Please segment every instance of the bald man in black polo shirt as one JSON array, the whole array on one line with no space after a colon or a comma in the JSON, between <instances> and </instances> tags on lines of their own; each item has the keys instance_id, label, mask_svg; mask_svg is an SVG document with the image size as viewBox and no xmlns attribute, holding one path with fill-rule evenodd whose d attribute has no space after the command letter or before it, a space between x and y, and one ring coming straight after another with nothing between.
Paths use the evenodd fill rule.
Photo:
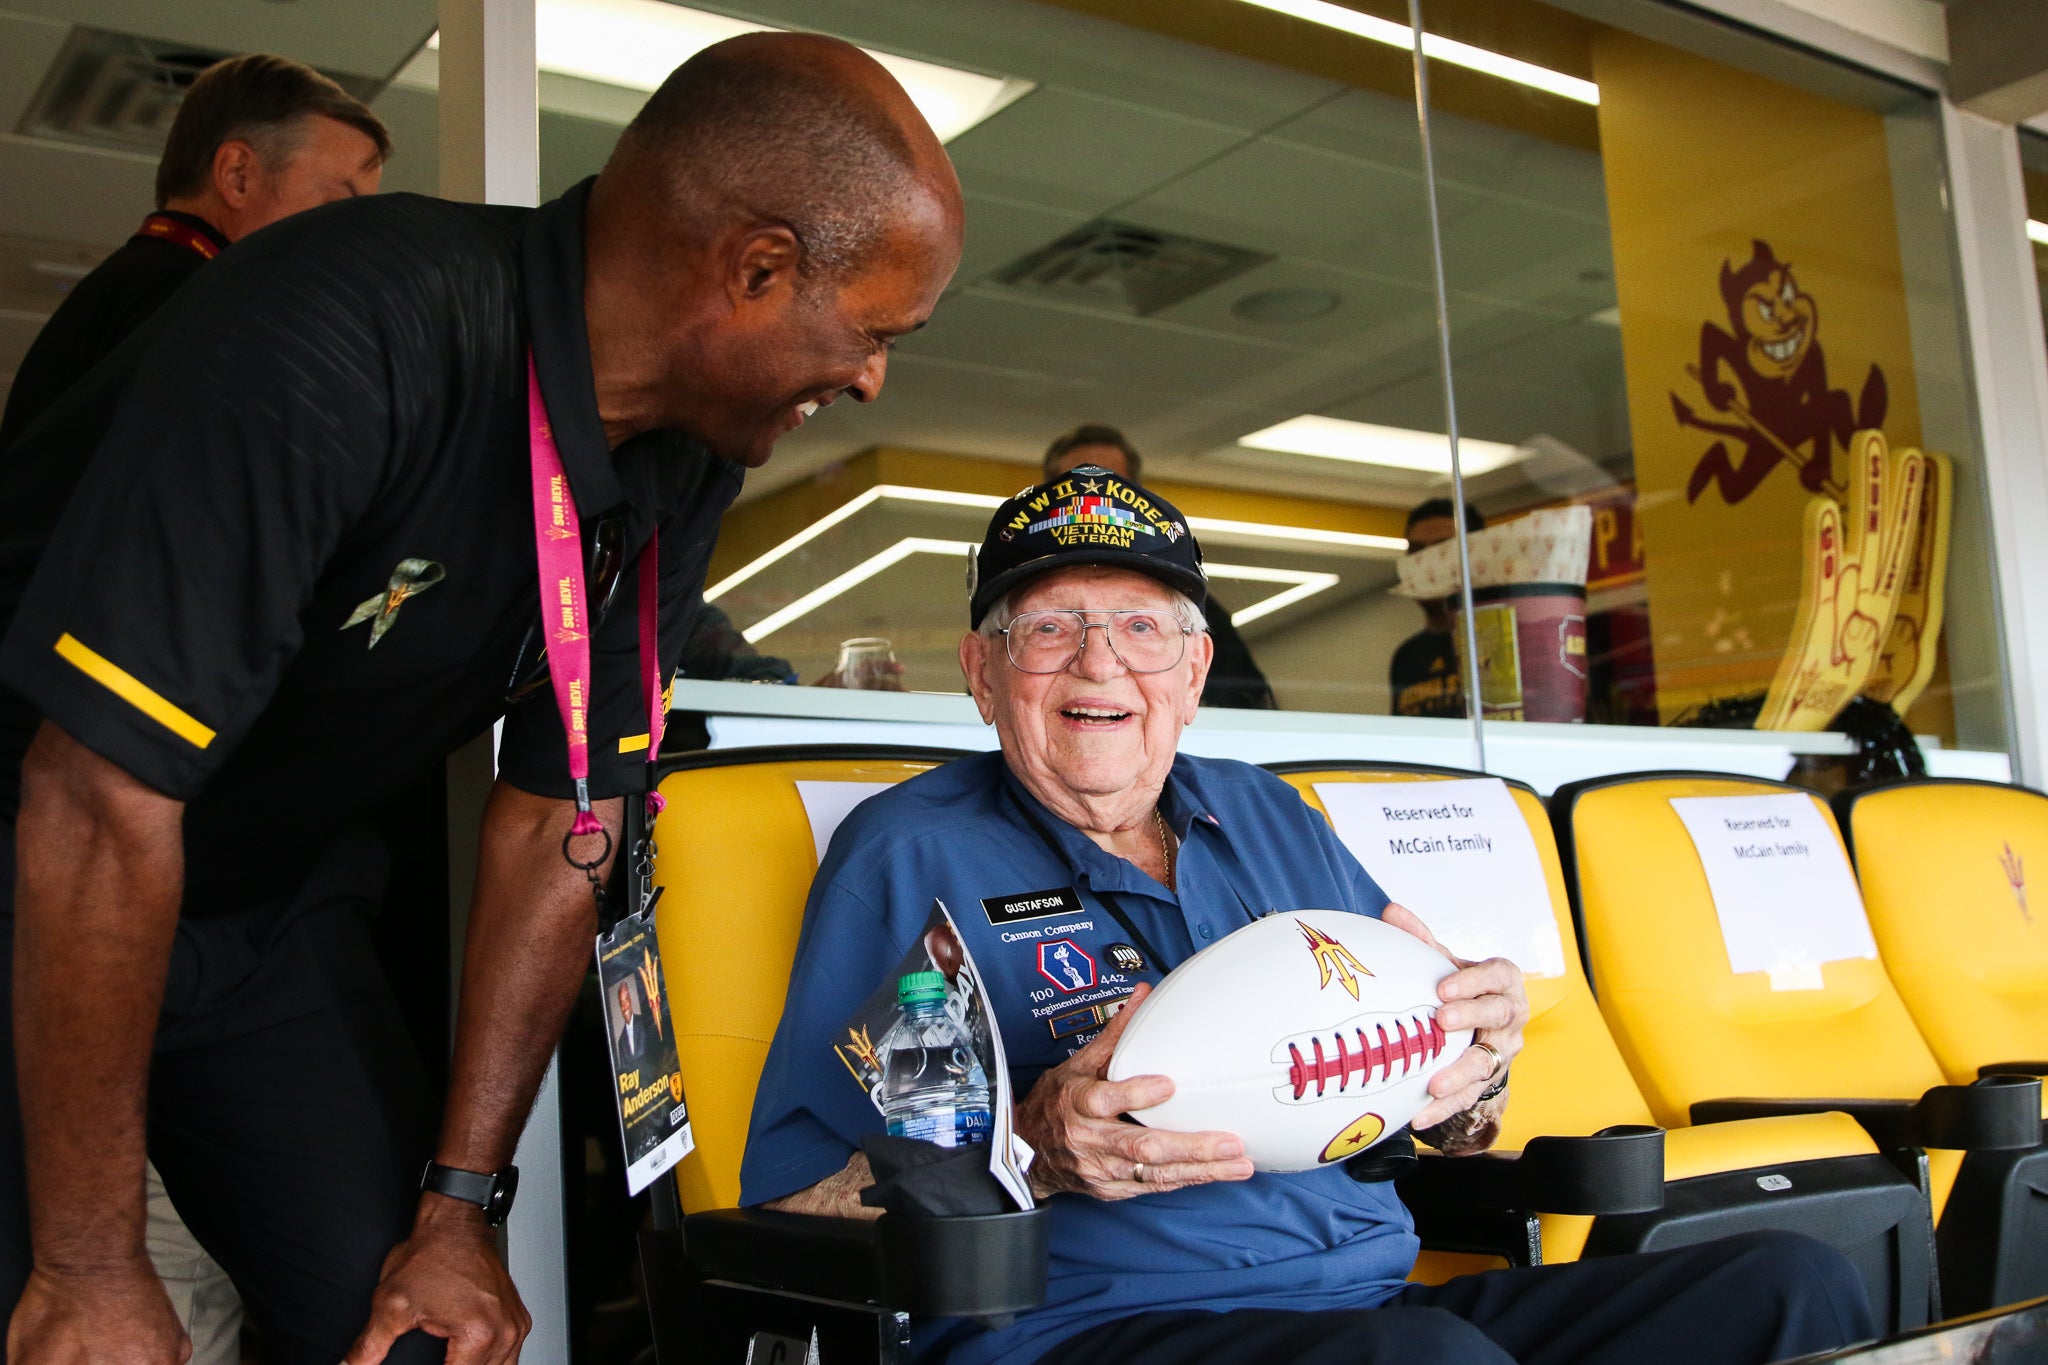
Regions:
<instances>
[{"instance_id":1,"label":"bald man in black polo shirt","mask_svg":"<svg viewBox=\"0 0 2048 1365\"><path fill-rule=\"evenodd\" d=\"M9 1328L12 1361L177 1361L180 1337L139 1249L143 1138L194 1228L235 1278L275 1361L420 1360L499 1365L514 1359L529 1321L497 1255L490 1224L511 1199L510 1155L589 956L596 909L578 858L600 875L624 797L645 790L663 679L674 668L722 511L780 436L838 397L875 398L893 340L924 324L959 260L963 201L943 149L892 78L855 48L807 35L750 35L700 53L652 97L602 174L535 212L384 195L303 214L242 245L199 278L123 375L103 365L0 466L0 590L13 616L0 649L0 753L21 747L11 1009L35 1261ZM500 778L486 810L448 1099L438 1127L363 939L361 911L378 897L376 860L349 823L502 715ZM45 441L98 448L61 520L28 448Z\"/></svg>"},{"instance_id":2,"label":"bald man in black polo shirt","mask_svg":"<svg viewBox=\"0 0 2048 1365\"><path fill-rule=\"evenodd\" d=\"M200 74L180 104L156 176L156 207L131 238L74 286L29 348L15 374L0 421L0 451L169 299L190 275L236 240L286 216L339 199L374 193L391 150L389 135L376 116L329 78L297 62L271 54L249 54L217 62Z\"/></svg>"}]
</instances>

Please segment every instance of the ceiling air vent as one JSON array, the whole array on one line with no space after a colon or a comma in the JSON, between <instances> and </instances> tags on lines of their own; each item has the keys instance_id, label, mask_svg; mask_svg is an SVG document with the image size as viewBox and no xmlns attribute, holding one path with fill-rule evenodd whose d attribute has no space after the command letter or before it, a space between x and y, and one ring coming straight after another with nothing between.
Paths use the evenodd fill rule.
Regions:
<instances>
[{"instance_id":1,"label":"ceiling air vent","mask_svg":"<svg viewBox=\"0 0 2048 1365\"><path fill-rule=\"evenodd\" d=\"M1096 220L1023 257L995 273L995 282L1042 297L1094 304L1141 316L1151 315L1272 259L1269 255L1234 246L1108 220Z\"/></svg>"},{"instance_id":2,"label":"ceiling air vent","mask_svg":"<svg viewBox=\"0 0 2048 1365\"><path fill-rule=\"evenodd\" d=\"M25 135L155 156L161 150L184 94L198 74L211 64L231 54L167 41L76 26L57 56L22 121L20 131ZM352 93L367 100L378 92L378 83L338 74L336 80Z\"/></svg>"}]
</instances>

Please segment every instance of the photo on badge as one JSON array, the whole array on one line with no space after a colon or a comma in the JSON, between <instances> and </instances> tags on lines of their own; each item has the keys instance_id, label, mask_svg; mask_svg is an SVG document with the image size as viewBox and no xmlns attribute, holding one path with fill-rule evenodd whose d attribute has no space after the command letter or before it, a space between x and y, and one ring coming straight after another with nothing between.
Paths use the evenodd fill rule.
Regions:
<instances>
[{"instance_id":1,"label":"photo on badge","mask_svg":"<svg viewBox=\"0 0 2048 1365\"><path fill-rule=\"evenodd\" d=\"M595 941L599 983L626 1164L629 1195L635 1196L694 1149L658 946L649 910L626 918Z\"/></svg>"}]
</instances>

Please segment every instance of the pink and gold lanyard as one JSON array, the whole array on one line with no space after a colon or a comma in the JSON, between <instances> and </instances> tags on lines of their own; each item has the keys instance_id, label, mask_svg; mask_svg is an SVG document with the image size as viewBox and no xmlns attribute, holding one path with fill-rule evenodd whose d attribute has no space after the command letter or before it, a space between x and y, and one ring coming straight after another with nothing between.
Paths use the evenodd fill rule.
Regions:
<instances>
[{"instance_id":1,"label":"pink and gold lanyard","mask_svg":"<svg viewBox=\"0 0 2048 1365\"><path fill-rule=\"evenodd\" d=\"M592 811L588 787L589 761L588 709L592 693L591 620L579 516L529 352L528 363L530 441L535 540L546 663L567 743L568 771L574 783L576 815L562 842L563 857L601 891L598 871L612 852L612 836ZM650 822L664 804L652 783L665 721L658 643L659 609L658 531L651 533L638 561L639 654L642 686L648 714L647 756L649 767L648 815ZM570 853L571 840L588 835L604 836L600 852L586 863Z\"/></svg>"}]
</instances>

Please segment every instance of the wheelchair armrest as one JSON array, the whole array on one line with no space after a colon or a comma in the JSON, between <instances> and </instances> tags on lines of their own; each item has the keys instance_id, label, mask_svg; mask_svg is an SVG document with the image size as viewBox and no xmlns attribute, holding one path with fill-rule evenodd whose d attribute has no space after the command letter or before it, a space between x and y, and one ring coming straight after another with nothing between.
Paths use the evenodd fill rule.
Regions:
<instances>
[{"instance_id":1,"label":"wheelchair armrest","mask_svg":"<svg viewBox=\"0 0 2048 1365\"><path fill-rule=\"evenodd\" d=\"M707 1277L847 1301L881 1302L883 1282L878 1221L749 1208L708 1210L684 1215L682 1233L685 1252L693 1266Z\"/></svg>"},{"instance_id":2,"label":"wheelchair armrest","mask_svg":"<svg viewBox=\"0 0 2048 1365\"><path fill-rule=\"evenodd\" d=\"M2005 1075L2048 1077L2048 1061L2008 1061L1980 1066L1978 1073L1980 1078Z\"/></svg>"},{"instance_id":3,"label":"wheelchair armrest","mask_svg":"<svg viewBox=\"0 0 2048 1365\"><path fill-rule=\"evenodd\" d=\"M1488 1153L1465 1157L1421 1156L1414 1171L1397 1182L1402 1197L1422 1219L1424 1205L1433 1212L1447 1208L1488 1209L1583 1215L1636 1213L1659 1210L1664 1204L1664 1130L1653 1127L1622 1124L1585 1137L1544 1136L1531 1139L1521 1152Z\"/></svg>"},{"instance_id":4,"label":"wheelchair armrest","mask_svg":"<svg viewBox=\"0 0 2048 1365\"><path fill-rule=\"evenodd\" d=\"M1965 1085L1943 1085L1930 1088L1919 1100L1727 1098L1693 1103L1691 1121L1700 1124L1746 1118L1837 1111L1852 1116L1882 1149L1933 1148L1970 1151L2017 1150L2038 1146L2041 1140L2040 1079L2000 1074Z\"/></svg>"},{"instance_id":5,"label":"wheelchair armrest","mask_svg":"<svg viewBox=\"0 0 2048 1365\"><path fill-rule=\"evenodd\" d=\"M711 1210L687 1215L682 1222L685 1253L699 1272L710 1278L846 1301L874 1303L919 1316L1001 1317L1038 1306L1044 1299L1048 1259L1048 1233L1043 1207L1026 1211L984 1216L921 1218L893 1212L875 1220L806 1215L759 1208Z\"/></svg>"}]
</instances>

